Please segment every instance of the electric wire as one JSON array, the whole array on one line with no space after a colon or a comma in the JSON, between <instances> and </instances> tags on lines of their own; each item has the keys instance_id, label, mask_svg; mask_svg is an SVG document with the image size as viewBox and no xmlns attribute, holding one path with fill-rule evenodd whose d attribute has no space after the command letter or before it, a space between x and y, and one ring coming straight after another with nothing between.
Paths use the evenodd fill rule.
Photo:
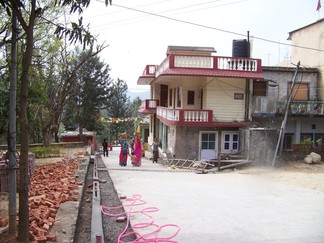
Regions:
<instances>
[{"instance_id":1,"label":"electric wire","mask_svg":"<svg viewBox=\"0 0 324 243\"><path fill-rule=\"evenodd\" d=\"M242 34L237 32L222 29L214 27L196 23L189 21L179 19L159 14L146 11L130 7L124 6L117 4L113 4L113 7L114 6L132 11L138 12L157 17L169 20L186 24L203 28L208 29L214 30L222 32L229 34L246 37L246 34ZM285 46L294 47L303 49L316 51L320 52L324 52L324 50L316 48L303 46L299 45L284 43L264 38L262 37L254 36L250 38L252 38L258 40L275 44L279 44ZM104 1L98 0L99 2L103 2Z\"/></svg>"}]
</instances>

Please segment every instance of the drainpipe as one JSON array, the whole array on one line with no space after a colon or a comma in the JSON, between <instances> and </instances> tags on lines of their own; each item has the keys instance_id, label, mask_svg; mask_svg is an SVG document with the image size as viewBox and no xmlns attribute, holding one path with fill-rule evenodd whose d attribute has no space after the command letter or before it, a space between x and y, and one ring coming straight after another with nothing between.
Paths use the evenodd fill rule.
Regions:
<instances>
[{"instance_id":1,"label":"drainpipe","mask_svg":"<svg viewBox=\"0 0 324 243\"><path fill-rule=\"evenodd\" d=\"M245 90L246 90L245 97L245 115L244 120L246 123L249 119L249 111L250 95L250 80L248 79L246 79Z\"/></svg>"},{"instance_id":2,"label":"drainpipe","mask_svg":"<svg viewBox=\"0 0 324 243\"><path fill-rule=\"evenodd\" d=\"M248 79L246 79L246 83L245 88L246 92L245 97L245 115L244 119L246 123L249 119L249 112L250 96L250 80ZM251 57L250 52L250 46L249 31L247 31L247 41L248 45L247 56L249 58Z\"/></svg>"}]
</instances>

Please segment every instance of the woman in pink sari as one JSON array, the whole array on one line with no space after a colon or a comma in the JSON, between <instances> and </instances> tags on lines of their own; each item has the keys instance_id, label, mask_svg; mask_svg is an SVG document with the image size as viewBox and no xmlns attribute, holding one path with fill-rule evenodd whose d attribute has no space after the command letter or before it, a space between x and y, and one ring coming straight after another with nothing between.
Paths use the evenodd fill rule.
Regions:
<instances>
[{"instance_id":1,"label":"woman in pink sari","mask_svg":"<svg viewBox=\"0 0 324 243\"><path fill-rule=\"evenodd\" d=\"M140 133L136 133L136 135L134 143L134 154L136 157L132 162L133 166L139 167L140 165L141 167L142 148L142 143L140 137Z\"/></svg>"}]
</instances>

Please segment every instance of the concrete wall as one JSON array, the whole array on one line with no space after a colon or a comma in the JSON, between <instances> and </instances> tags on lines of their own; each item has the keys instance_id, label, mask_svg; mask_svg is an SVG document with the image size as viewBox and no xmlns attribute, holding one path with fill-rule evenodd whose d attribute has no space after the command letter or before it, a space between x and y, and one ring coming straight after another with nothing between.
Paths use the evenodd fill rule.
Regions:
<instances>
[{"instance_id":1,"label":"concrete wall","mask_svg":"<svg viewBox=\"0 0 324 243\"><path fill-rule=\"evenodd\" d=\"M291 32L289 38L291 41L292 46L291 53L291 60L288 61L295 64L300 61L301 65L305 67L311 67L320 69L318 89L319 97L322 101L324 98L324 52L318 50L324 50L324 40L323 36L324 30L324 18L314 23ZM308 47L314 50L296 47L299 46Z\"/></svg>"},{"instance_id":2,"label":"concrete wall","mask_svg":"<svg viewBox=\"0 0 324 243\"><path fill-rule=\"evenodd\" d=\"M247 156L248 154L248 159L252 161L256 164L263 165L271 165L272 161L274 155L278 137L278 131L275 129L256 129L253 128L249 129L240 129L241 137L241 142L240 146L242 151L246 151Z\"/></svg>"}]
</instances>

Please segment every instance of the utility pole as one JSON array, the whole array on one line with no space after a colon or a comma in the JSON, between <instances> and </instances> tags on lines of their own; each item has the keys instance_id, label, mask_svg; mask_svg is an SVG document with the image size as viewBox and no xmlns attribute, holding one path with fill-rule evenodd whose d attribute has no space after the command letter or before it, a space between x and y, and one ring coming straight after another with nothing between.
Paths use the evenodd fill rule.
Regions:
<instances>
[{"instance_id":1,"label":"utility pole","mask_svg":"<svg viewBox=\"0 0 324 243\"><path fill-rule=\"evenodd\" d=\"M16 198L16 187L17 189L16 176L17 163L16 154L16 100L17 68L17 39L18 35L17 30L17 17L13 12L12 17L12 32L11 55L11 69L10 74L11 78L10 82L9 101L9 119L8 150L9 159L8 170L8 177L9 199L9 233L13 235L16 234L17 229L16 228L17 213Z\"/></svg>"},{"instance_id":2,"label":"utility pole","mask_svg":"<svg viewBox=\"0 0 324 243\"><path fill-rule=\"evenodd\" d=\"M292 96L294 89L295 81L299 70L300 62L298 62L296 68L293 78L290 93L287 102L285 112L284 119L281 126L278 139L276 148L274 156L272 162L272 168L273 166L274 168L277 155L279 148L280 145L283 137L284 131L287 121L289 109L290 104Z\"/></svg>"}]
</instances>

